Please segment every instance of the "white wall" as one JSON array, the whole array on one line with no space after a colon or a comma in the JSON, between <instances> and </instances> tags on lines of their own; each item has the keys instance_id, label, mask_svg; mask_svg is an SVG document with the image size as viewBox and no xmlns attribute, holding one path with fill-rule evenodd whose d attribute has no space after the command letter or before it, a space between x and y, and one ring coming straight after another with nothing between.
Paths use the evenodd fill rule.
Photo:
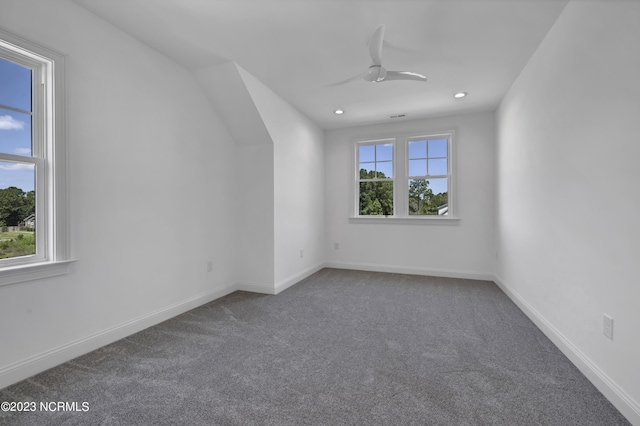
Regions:
<instances>
[{"instance_id":1,"label":"white wall","mask_svg":"<svg viewBox=\"0 0 640 426\"><path fill-rule=\"evenodd\" d=\"M247 88L240 68L234 61L193 71L197 80L233 138L236 147L237 159L231 179L235 202L232 207L235 216L234 243L229 245L228 251L233 252L235 256L234 268L236 280L243 290L273 293L274 277L274 176L273 164L274 152L273 141Z\"/></svg>"},{"instance_id":2,"label":"white wall","mask_svg":"<svg viewBox=\"0 0 640 426\"><path fill-rule=\"evenodd\" d=\"M237 146L251 146L263 144L271 145L272 141L253 99L246 86L245 80L246 72L234 62L230 61L225 63L195 70L196 79L204 90L207 97L227 127Z\"/></svg>"},{"instance_id":3,"label":"white wall","mask_svg":"<svg viewBox=\"0 0 640 426\"><path fill-rule=\"evenodd\" d=\"M233 186L236 199L235 209L236 213L235 246L236 254L235 265L235 277L244 290L272 294L274 286L274 171L273 167L274 147L270 139L268 142L250 146L241 146L237 147L238 157Z\"/></svg>"},{"instance_id":4,"label":"white wall","mask_svg":"<svg viewBox=\"0 0 640 426\"><path fill-rule=\"evenodd\" d=\"M401 121L393 123L327 131L325 151L325 210L327 227L326 256L329 266L477 278L492 278L494 252L493 233L494 193L494 118L493 112L487 112L412 121ZM353 162L354 140L362 138L377 138L405 134L421 134L455 130L454 151L454 165L456 185L456 209L460 222L453 224L436 224L432 222L375 224L350 222L348 218L352 215L354 175ZM334 243L339 243L339 250L334 250Z\"/></svg>"},{"instance_id":5,"label":"white wall","mask_svg":"<svg viewBox=\"0 0 640 426\"><path fill-rule=\"evenodd\" d=\"M240 67L239 69L245 84L273 141L273 180L274 192L273 196L274 268L274 282L276 293L293 284L302 277L318 270L324 262L324 189L323 166L324 132L315 124L250 74ZM299 257L302 248L304 257Z\"/></svg>"},{"instance_id":6,"label":"white wall","mask_svg":"<svg viewBox=\"0 0 640 426\"><path fill-rule=\"evenodd\" d=\"M640 145L638 141L640 130L640 49L640 3L628 1L587 2L571 1L503 101L497 113L497 247L499 255L496 271L500 283L627 416L640 425L640 284L640 234L638 185L640 181ZM609 340L602 334L604 313L614 317L614 340Z\"/></svg>"},{"instance_id":7,"label":"white wall","mask_svg":"<svg viewBox=\"0 0 640 426\"><path fill-rule=\"evenodd\" d=\"M324 262L323 157L324 131L236 63L229 62L195 71L197 78L233 136L239 151L234 181L236 203L236 275L240 288L251 291L277 293L319 269ZM301 258L300 249L305 254Z\"/></svg>"},{"instance_id":8,"label":"white wall","mask_svg":"<svg viewBox=\"0 0 640 426\"><path fill-rule=\"evenodd\" d=\"M640 399L639 288L637 284L640 228L636 219L639 147L637 143L639 110L638 2L571 2L503 102L496 116L498 146L495 158L493 113L481 113L328 131L322 147L322 131L263 86L248 83L275 145L238 147L189 72L67 0L2 0L0 27L68 55L69 153L69 189L73 255L78 259L69 275L0 287L0 323L11 326L0 329L0 387L110 341L231 290L236 280L284 287L326 260L334 266L486 278L493 274L496 246L498 282L579 365L596 373L589 375L624 413L632 417ZM349 222L352 178L352 143L354 138L455 130L458 225L357 224ZM264 176L254 200L267 210L260 223L237 209L252 202L237 187L256 183L241 171L248 164ZM603 312L615 318L614 341L601 336ZM255 270L238 268L248 249L259 258ZM494 192L494 165L497 169L497 196ZM213 261L213 272L207 272L206 262Z\"/></svg>"},{"instance_id":9,"label":"white wall","mask_svg":"<svg viewBox=\"0 0 640 426\"><path fill-rule=\"evenodd\" d=\"M234 191L229 178L235 171L235 149L230 135L202 93L191 73L67 0L2 0L0 27L67 55L69 184L72 255L78 259L69 275L0 287L0 380L0 387L93 347L97 347L141 327L224 293L233 279L233 250L228 249L234 238ZM207 261L213 261L213 272L207 272Z\"/></svg>"}]
</instances>

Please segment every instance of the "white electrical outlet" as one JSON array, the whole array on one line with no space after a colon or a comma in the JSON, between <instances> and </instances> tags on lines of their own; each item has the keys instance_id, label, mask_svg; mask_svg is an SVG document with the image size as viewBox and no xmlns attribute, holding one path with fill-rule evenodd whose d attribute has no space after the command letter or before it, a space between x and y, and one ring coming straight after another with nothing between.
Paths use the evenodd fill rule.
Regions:
<instances>
[{"instance_id":1,"label":"white electrical outlet","mask_svg":"<svg viewBox=\"0 0 640 426\"><path fill-rule=\"evenodd\" d=\"M339 250L340 246L339 247L339 243L335 242L334 244L334 248L335 250Z\"/></svg>"},{"instance_id":2,"label":"white electrical outlet","mask_svg":"<svg viewBox=\"0 0 640 426\"><path fill-rule=\"evenodd\" d=\"M207 272L212 272L213 270L213 261L207 261Z\"/></svg>"},{"instance_id":3,"label":"white electrical outlet","mask_svg":"<svg viewBox=\"0 0 640 426\"><path fill-rule=\"evenodd\" d=\"M301 247L300 252L300 258L303 258L304 256L304 251Z\"/></svg>"},{"instance_id":4,"label":"white electrical outlet","mask_svg":"<svg viewBox=\"0 0 640 426\"><path fill-rule=\"evenodd\" d=\"M605 314L603 316L603 334L610 339L613 340L613 318Z\"/></svg>"}]
</instances>

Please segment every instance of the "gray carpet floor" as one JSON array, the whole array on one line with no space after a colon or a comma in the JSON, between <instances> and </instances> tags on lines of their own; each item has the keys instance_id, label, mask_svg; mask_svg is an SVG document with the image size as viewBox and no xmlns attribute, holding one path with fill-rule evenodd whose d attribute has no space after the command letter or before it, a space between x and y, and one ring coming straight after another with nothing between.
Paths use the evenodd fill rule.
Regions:
<instances>
[{"instance_id":1,"label":"gray carpet floor","mask_svg":"<svg viewBox=\"0 0 640 426\"><path fill-rule=\"evenodd\" d=\"M61 412L0 413L0 423L14 425L472 425L625 425L630 424L603 396L492 282L330 269L324 269L277 296L237 292L4 389L0 391L0 401L55 401L89 403L89 411Z\"/></svg>"}]
</instances>

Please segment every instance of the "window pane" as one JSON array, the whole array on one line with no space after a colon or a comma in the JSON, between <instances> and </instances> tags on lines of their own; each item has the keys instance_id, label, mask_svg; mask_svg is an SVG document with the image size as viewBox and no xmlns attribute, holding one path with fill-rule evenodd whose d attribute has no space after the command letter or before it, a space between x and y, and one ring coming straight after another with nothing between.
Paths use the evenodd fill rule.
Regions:
<instances>
[{"instance_id":1,"label":"window pane","mask_svg":"<svg viewBox=\"0 0 640 426\"><path fill-rule=\"evenodd\" d=\"M427 173L427 167L426 160L422 159L420 160L409 160L409 176L425 176Z\"/></svg>"},{"instance_id":2,"label":"window pane","mask_svg":"<svg viewBox=\"0 0 640 426\"><path fill-rule=\"evenodd\" d=\"M447 178L441 179L415 179L409 180L409 187L408 206L410 215L444 215L448 214L448 205Z\"/></svg>"},{"instance_id":3,"label":"window pane","mask_svg":"<svg viewBox=\"0 0 640 426\"><path fill-rule=\"evenodd\" d=\"M377 181L375 182L360 182L359 189L359 215L393 215L393 181L387 181L385 182Z\"/></svg>"},{"instance_id":4,"label":"window pane","mask_svg":"<svg viewBox=\"0 0 640 426\"><path fill-rule=\"evenodd\" d=\"M392 178L393 176L393 165L391 161L387 162L378 162L376 167L378 174L377 172L377 177L380 178Z\"/></svg>"},{"instance_id":5,"label":"window pane","mask_svg":"<svg viewBox=\"0 0 640 426\"><path fill-rule=\"evenodd\" d=\"M375 177L375 163L360 163L360 179L371 179Z\"/></svg>"},{"instance_id":6,"label":"window pane","mask_svg":"<svg viewBox=\"0 0 640 426\"><path fill-rule=\"evenodd\" d=\"M426 158L427 149L427 145L426 141L412 141L408 143L408 158Z\"/></svg>"},{"instance_id":7,"label":"window pane","mask_svg":"<svg viewBox=\"0 0 640 426\"><path fill-rule=\"evenodd\" d=\"M428 175L447 175L447 158L441 159L428 159Z\"/></svg>"},{"instance_id":8,"label":"window pane","mask_svg":"<svg viewBox=\"0 0 640 426\"><path fill-rule=\"evenodd\" d=\"M35 254L35 238L34 234L35 222L35 193L34 189L35 179L35 168L34 164L6 162L0 162L0 259L31 255Z\"/></svg>"},{"instance_id":9,"label":"window pane","mask_svg":"<svg viewBox=\"0 0 640 426\"><path fill-rule=\"evenodd\" d=\"M20 163L4 161L0 161L0 189L5 189L11 187L16 187L25 192L33 191L35 182L35 165L31 163Z\"/></svg>"},{"instance_id":10,"label":"window pane","mask_svg":"<svg viewBox=\"0 0 640 426\"><path fill-rule=\"evenodd\" d=\"M393 159L393 145L391 144L382 144L380 145L376 145L376 161L392 161Z\"/></svg>"},{"instance_id":11,"label":"window pane","mask_svg":"<svg viewBox=\"0 0 640 426\"><path fill-rule=\"evenodd\" d=\"M375 146L373 145L361 145L363 146L359 146L359 161L362 162L371 162L375 161Z\"/></svg>"},{"instance_id":12,"label":"window pane","mask_svg":"<svg viewBox=\"0 0 640 426\"><path fill-rule=\"evenodd\" d=\"M448 179L446 178L439 178L435 179L429 179L430 185L429 185L435 195L436 194L447 193L448 191Z\"/></svg>"},{"instance_id":13,"label":"window pane","mask_svg":"<svg viewBox=\"0 0 640 426\"><path fill-rule=\"evenodd\" d=\"M428 154L429 158L442 157L447 157L447 139L439 139L435 140L429 140L428 147Z\"/></svg>"},{"instance_id":14,"label":"window pane","mask_svg":"<svg viewBox=\"0 0 640 426\"><path fill-rule=\"evenodd\" d=\"M32 148L31 115L0 108L0 152L5 153L26 156L32 156Z\"/></svg>"},{"instance_id":15,"label":"window pane","mask_svg":"<svg viewBox=\"0 0 640 426\"><path fill-rule=\"evenodd\" d=\"M0 104L26 111L31 111L31 69L24 67L0 58Z\"/></svg>"}]
</instances>

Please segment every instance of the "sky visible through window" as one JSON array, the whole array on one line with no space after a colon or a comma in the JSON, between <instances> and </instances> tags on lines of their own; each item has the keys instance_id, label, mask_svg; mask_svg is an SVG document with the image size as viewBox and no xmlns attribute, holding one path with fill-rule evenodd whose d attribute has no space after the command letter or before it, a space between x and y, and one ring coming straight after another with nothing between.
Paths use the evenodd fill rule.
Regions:
<instances>
[{"instance_id":1,"label":"sky visible through window","mask_svg":"<svg viewBox=\"0 0 640 426\"><path fill-rule=\"evenodd\" d=\"M393 178L393 144L376 144L374 145L363 145L359 147L359 153L360 169L369 172L375 172L375 178Z\"/></svg>"},{"instance_id":2,"label":"sky visible through window","mask_svg":"<svg viewBox=\"0 0 640 426\"><path fill-rule=\"evenodd\" d=\"M448 174L448 143L447 139L429 139L427 140L421 140L409 141L408 146L408 177L425 178L429 181L429 186L435 194L444 193L448 193L448 185L447 178L435 178L431 176L443 176Z\"/></svg>"},{"instance_id":3,"label":"sky visible through window","mask_svg":"<svg viewBox=\"0 0 640 426\"><path fill-rule=\"evenodd\" d=\"M421 177L447 175L448 162L447 158L448 140L442 139L417 140L408 142L408 177ZM359 146L359 153L360 169L369 172L376 171L382 174L377 177L393 178L393 144L389 143L365 145ZM430 177L429 186L435 194L448 192L447 178L436 178Z\"/></svg>"},{"instance_id":4,"label":"sky visible through window","mask_svg":"<svg viewBox=\"0 0 640 426\"><path fill-rule=\"evenodd\" d=\"M31 77L32 73L31 69L0 58L0 152L7 154L26 156L32 156L32 118L30 113L32 108L31 101ZM0 161L0 190L13 186L28 192L34 190L34 168L32 164L18 163L7 161Z\"/></svg>"}]
</instances>

